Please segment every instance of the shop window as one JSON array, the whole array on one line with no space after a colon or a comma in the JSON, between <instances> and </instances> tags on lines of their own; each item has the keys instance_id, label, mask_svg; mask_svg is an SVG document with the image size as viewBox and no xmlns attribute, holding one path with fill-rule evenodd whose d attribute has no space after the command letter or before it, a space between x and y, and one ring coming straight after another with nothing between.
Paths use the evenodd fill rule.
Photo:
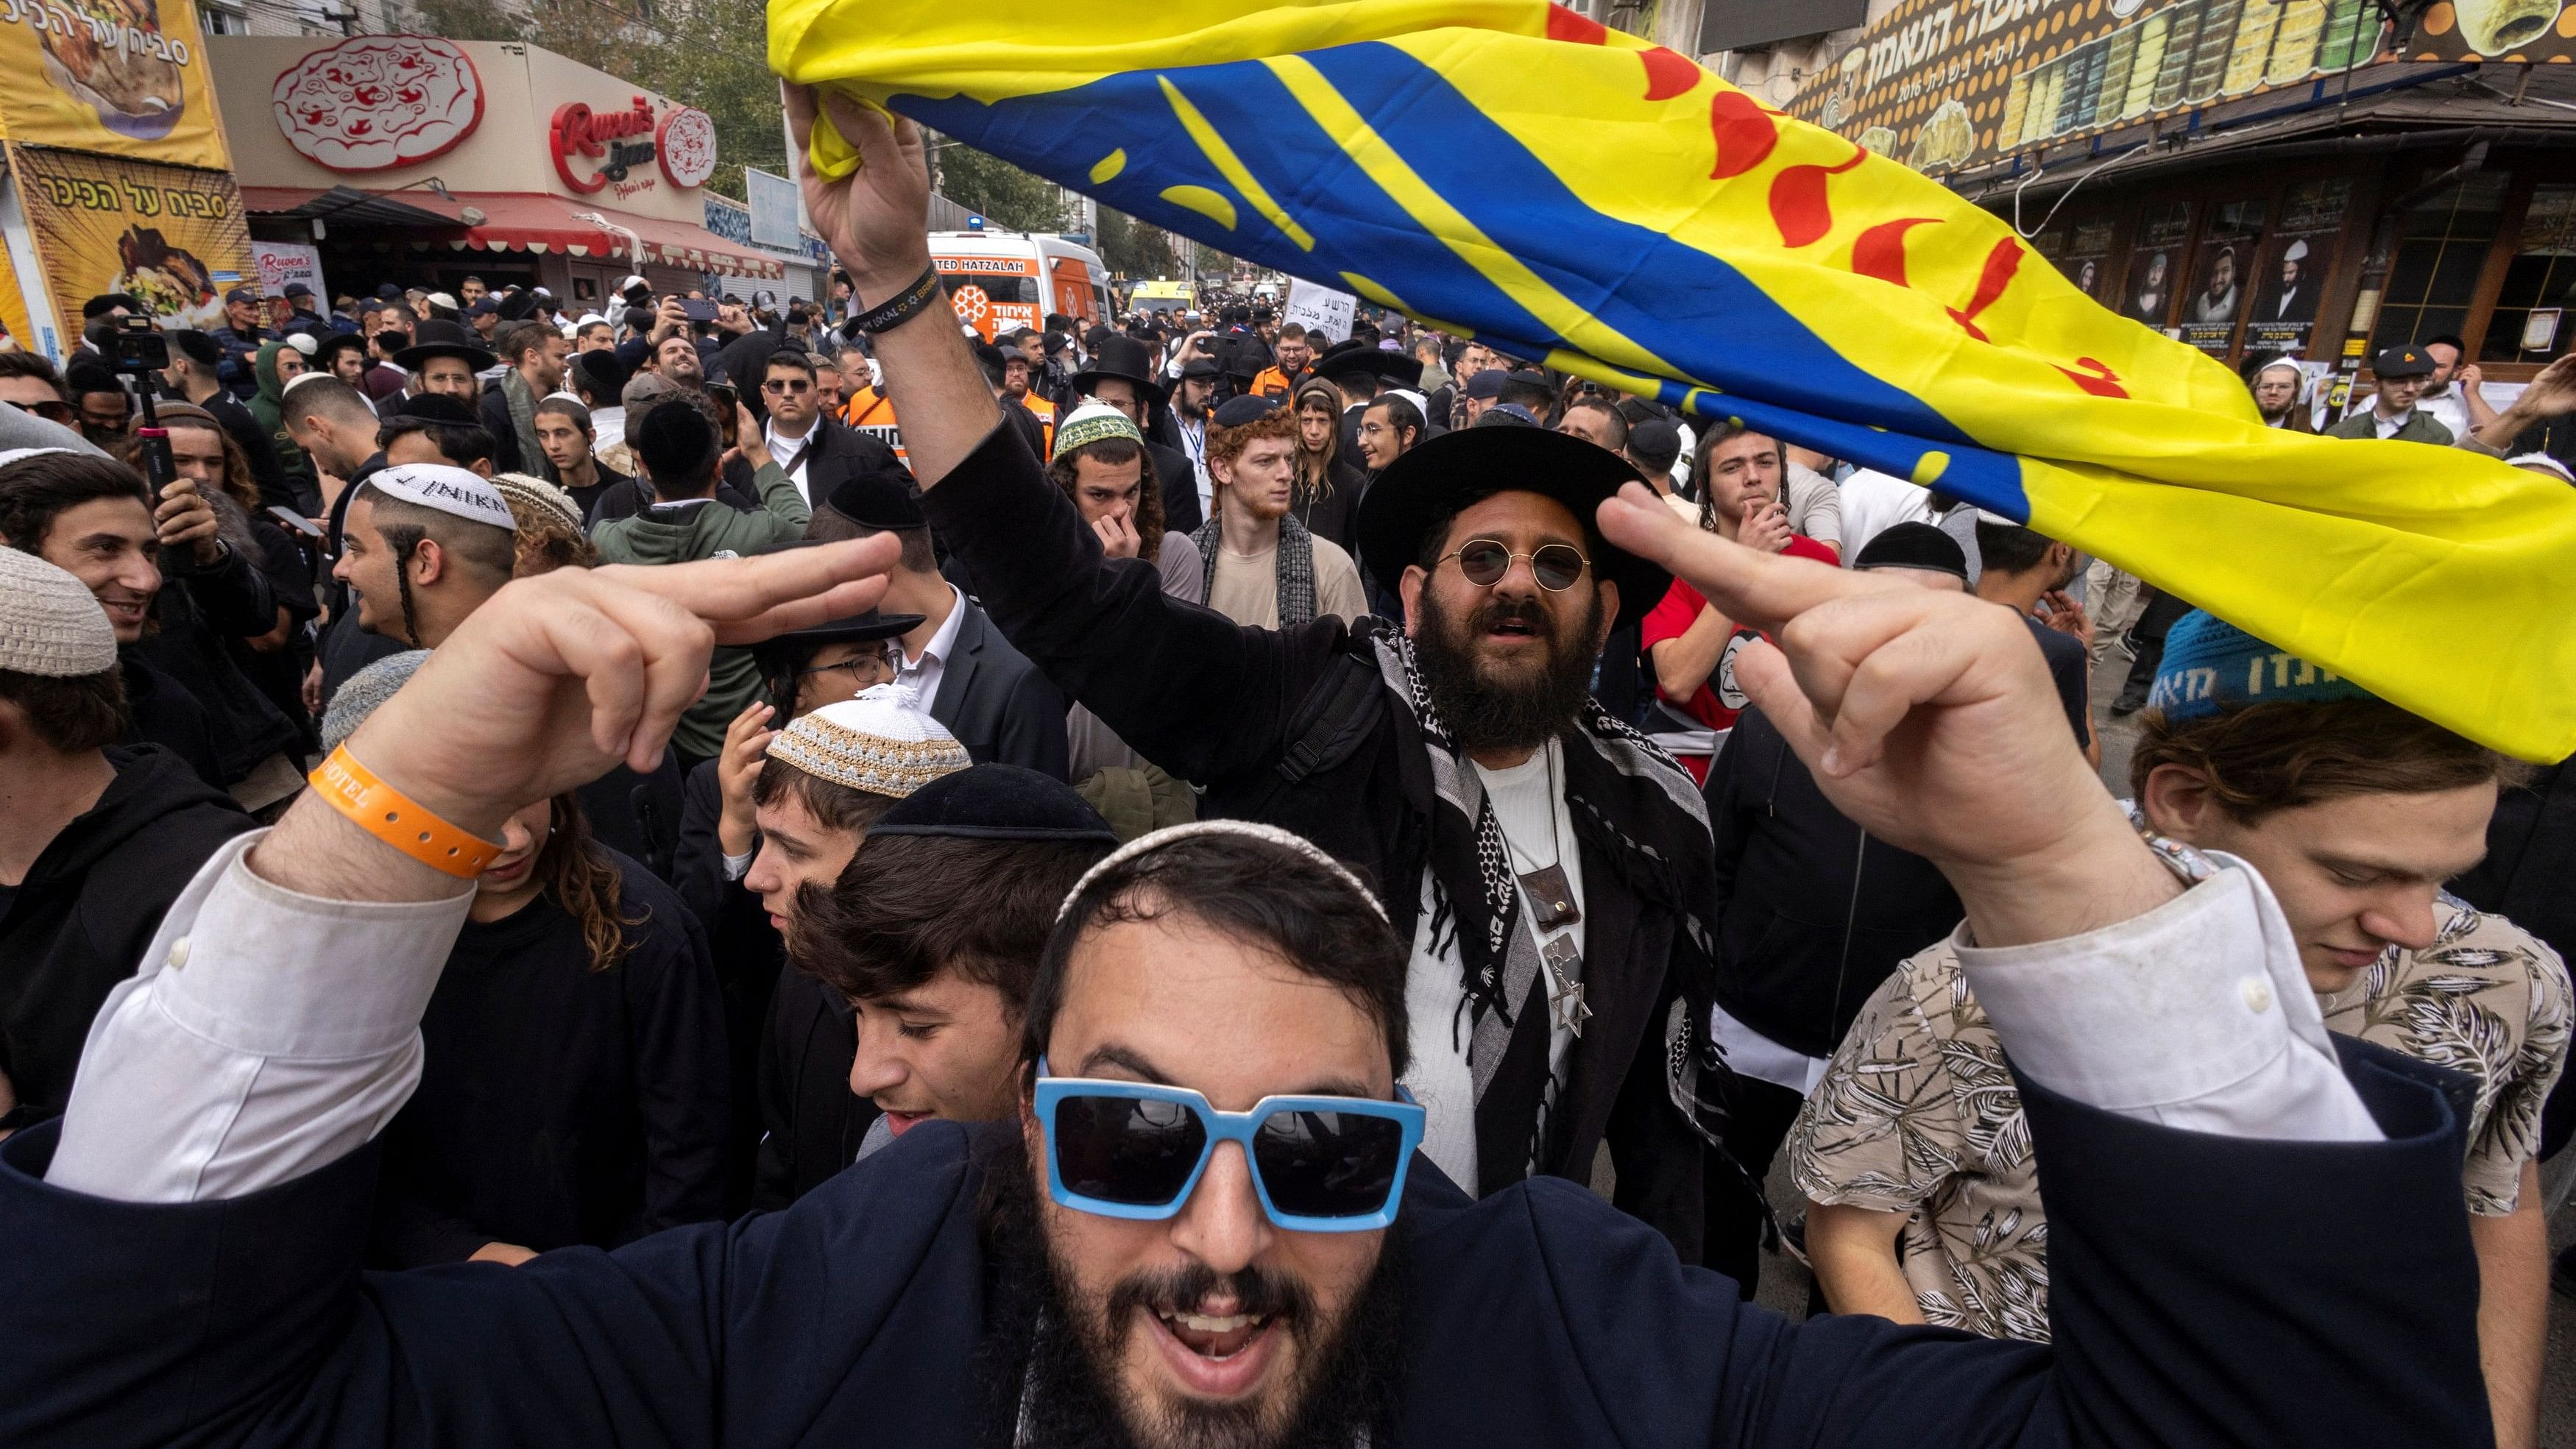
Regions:
<instances>
[{"instance_id":1,"label":"shop window","mask_svg":"<svg viewBox=\"0 0 2576 1449\"><path fill-rule=\"evenodd\" d=\"M2576 333L2566 322L2576 309L2576 184L2536 186L2527 208L2514 257L2509 264L2480 351L2482 362L2544 362Z\"/></svg>"},{"instance_id":2,"label":"shop window","mask_svg":"<svg viewBox=\"0 0 2576 1449\"><path fill-rule=\"evenodd\" d=\"M2464 332L2478 278L2499 230L2508 175L2482 171L2410 209L2401 220L2397 244L2374 329L2371 350Z\"/></svg>"}]
</instances>

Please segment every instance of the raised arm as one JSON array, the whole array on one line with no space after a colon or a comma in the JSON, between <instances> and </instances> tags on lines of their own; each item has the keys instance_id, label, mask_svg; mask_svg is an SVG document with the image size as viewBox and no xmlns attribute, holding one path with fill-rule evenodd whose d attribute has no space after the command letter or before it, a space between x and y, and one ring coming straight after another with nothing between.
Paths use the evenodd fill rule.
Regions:
<instances>
[{"instance_id":1,"label":"raised arm","mask_svg":"<svg viewBox=\"0 0 2576 1449\"><path fill-rule=\"evenodd\" d=\"M1039 666L1069 698L1088 706L1139 754L1176 776L1204 784L1272 762L1285 747L1284 728L1344 634L1338 621L1320 620L1294 635L1242 628L1212 611L1169 598L1151 564L1104 558L1098 539L1003 420L948 308L936 298L927 309L876 337L876 353L902 413L904 441L931 525L975 578L979 600L1012 644ZM814 118L814 92L789 86L788 107L808 210L854 280L862 308L902 295L927 269L926 176L918 128L835 96L828 101L833 122L862 151L862 169L838 183L817 178L800 158Z\"/></svg>"}]
</instances>

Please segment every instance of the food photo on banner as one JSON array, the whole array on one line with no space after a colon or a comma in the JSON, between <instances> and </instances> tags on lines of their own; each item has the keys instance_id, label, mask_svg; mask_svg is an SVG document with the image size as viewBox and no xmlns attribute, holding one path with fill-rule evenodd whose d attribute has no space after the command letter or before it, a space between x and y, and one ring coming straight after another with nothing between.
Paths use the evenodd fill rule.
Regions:
<instances>
[{"instance_id":1,"label":"food photo on banner","mask_svg":"<svg viewBox=\"0 0 2576 1449\"><path fill-rule=\"evenodd\" d=\"M164 326L210 329L223 325L223 291L253 277L250 240L230 175L63 151L12 148L19 190L57 316L73 324L87 298L108 292L138 296Z\"/></svg>"},{"instance_id":2,"label":"food photo on banner","mask_svg":"<svg viewBox=\"0 0 2576 1449\"><path fill-rule=\"evenodd\" d=\"M0 109L0 124L12 145L68 148L219 170L229 168L195 7L187 0L88 0L40 5L33 0L0 0Z\"/></svg>"}]
</instances>

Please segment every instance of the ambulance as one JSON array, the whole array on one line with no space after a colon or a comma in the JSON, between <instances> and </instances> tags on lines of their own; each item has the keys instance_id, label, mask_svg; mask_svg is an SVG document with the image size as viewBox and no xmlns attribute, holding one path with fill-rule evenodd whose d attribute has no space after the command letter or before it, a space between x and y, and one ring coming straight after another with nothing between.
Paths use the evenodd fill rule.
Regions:
<instances>
[{"instance_id":1,"label":"ambulance","mask_svg":"<svg viewBox=\"0 0 2576 1449\"><path fill-rule=\"evenodd\" d=\"M934 265L957 317L989 342L1023 327L1042 330L1047 313L1062 313L1085 325L1106 320L1112 313L1108 270L1094 251L1053 234L1024 234L996 230L933 232L928 236Z\"/></svg>"},{"instance_id":2,"label":"ambulance","mask_svg":"<svg viewBox=\"0 0 2576 1449\"><path fill-rule=\"evenodd\" d=\"M1188 283L1166 280L1152 280L1139 283L1131 298L1131 305L1136 311L1157 314L1180 314L1195 310L1195 295Z\"/></svg>"}]
</instances>

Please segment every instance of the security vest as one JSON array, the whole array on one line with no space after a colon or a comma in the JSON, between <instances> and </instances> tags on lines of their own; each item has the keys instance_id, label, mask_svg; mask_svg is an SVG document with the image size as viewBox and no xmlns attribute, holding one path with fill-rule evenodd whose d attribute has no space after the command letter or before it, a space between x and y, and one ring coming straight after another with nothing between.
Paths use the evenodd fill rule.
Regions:
<instances>
[{"instance_id":1,"label":"security vest","mask_svg":"<svg viewBox=\"0 0 2576 1449\"><path fill-rule=\"evenodd\" d=\"M840 419L854 430L877 439L892 448L899 460L908 464L908 457L902 444L894 410L889 400L872 388L864 386L843 405Z\"/></svg>"}]
</instances>

